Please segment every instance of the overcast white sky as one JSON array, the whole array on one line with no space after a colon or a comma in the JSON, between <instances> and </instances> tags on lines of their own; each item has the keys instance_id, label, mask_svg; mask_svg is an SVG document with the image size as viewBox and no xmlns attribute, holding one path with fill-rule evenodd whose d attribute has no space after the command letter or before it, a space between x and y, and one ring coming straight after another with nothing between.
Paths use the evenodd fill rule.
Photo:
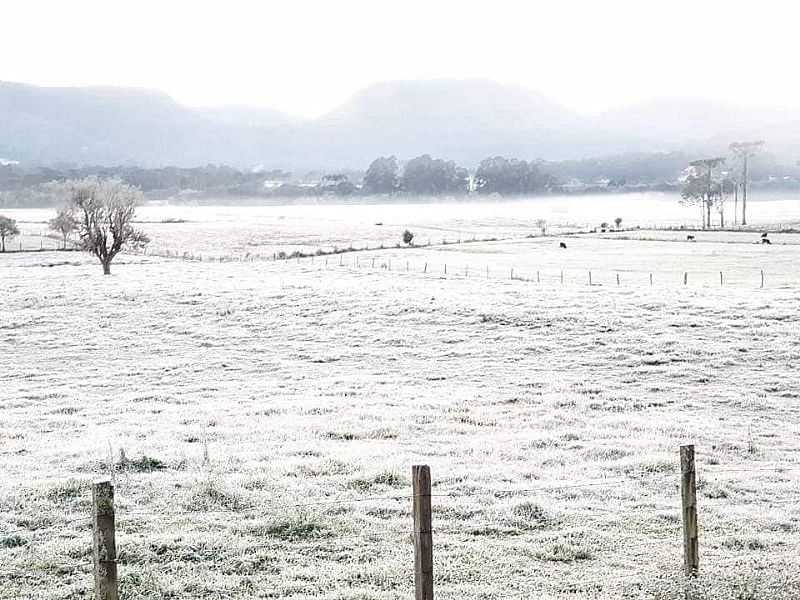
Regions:
<instances>
[{"instance_id":1,"label":"overcast white sky","mask_svg":"<svg viewBox=\"0 0 800 600\"><path fill-rule=\"evenodd\" d=\"M273 107L296 115L315 116L331 109L363 86L382 80L483 77L524 85L582 112L592 112L660 96L699 96L751 104L800 107L798 36L800 6L794 1L725 2L694 0L588 0L454 2L439 0L352 1L138 0L3 0L0 10L0 79L47 85L122 85L162 89L184 104L203 106L233 104Z\"/></svg>"}]
</instances>

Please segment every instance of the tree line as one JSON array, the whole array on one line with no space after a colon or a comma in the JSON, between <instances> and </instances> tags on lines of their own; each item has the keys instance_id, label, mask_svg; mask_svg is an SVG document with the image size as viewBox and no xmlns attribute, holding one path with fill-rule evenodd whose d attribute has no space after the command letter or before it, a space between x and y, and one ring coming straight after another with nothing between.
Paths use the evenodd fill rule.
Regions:
<instances>
[{"instance_id":1,"label":"tree line","mask_svg":"<svg viewBox=\"0 0 800 600\"><path fill-rule=\"evenodd\" d=\"M696 206L700 208L703 229L711 228L712 224L712 212L717 214L720 229L726 226L725 218L727 205L733 200L733 225L747 225L747 202L751 181L751 165L753 160L764 147L764 140L731 143L729 147L730 156L720 156L698 159L690 162L682 175L681 202L686 205Z\"/></svg>"},{"instance_id":2,"label":"tree line","mask_svg":"<svg viewBox=\"0 0 800 600\"><path fill-rule=\"evenodd\" d=\"M399 163L394 156L376 158L370 165L363 178L362 190L368 194L390 194L400 192L418 195L434 195L467 193L512 195L538 193L546 190L556 182L552 177L542 172L537 162L499 156L486 158L480 163L473 176L464 168L451 161L435 158L425 154L408 161L401 172Z\"/></svg>"},{"instance_id":3,"label":"tree line","mask_svg":"<svg viewBox=\"0 0 800 600\"><path fill-rule=\"evenodd\" d=\"M226 166L210 165L193 168L168 167L151 169L130 166L116 167L27 167L0 163L0 207L53 206L60 201L51 184L94 176L105 179L118 179L139 189L151 199L163 198L236 203L248 198L276 199L318 197L346 197L364 195L408 195L423 196L499 194L505 196L526 194L637 191L684 191L688 179L691 184L685 202L704 206L704 222L710 223L709 213L714 213L737 189L746 207L746 193L730 174L725 176L733 182L722 183L723 200L708 200L720 196L717 180L721 171L740 170L741 157L735 157L724 167L713 167L712 190L707 190L708 176L701 164L691 165L700 157L682 152L667 153L636 153L600 158L558 161L523 160L504 156L486 157L476 168L468 169L452 161L424 154L403 162L392 156L377 157L366 170L321 171L296 174L278 169L241 170ZM800 185L800 165L781 163L766 151L750 155L748 162L748 181L763 187L797 189ZM686 174L687 163L695 171Z\"/></svg>"}]
</instances>

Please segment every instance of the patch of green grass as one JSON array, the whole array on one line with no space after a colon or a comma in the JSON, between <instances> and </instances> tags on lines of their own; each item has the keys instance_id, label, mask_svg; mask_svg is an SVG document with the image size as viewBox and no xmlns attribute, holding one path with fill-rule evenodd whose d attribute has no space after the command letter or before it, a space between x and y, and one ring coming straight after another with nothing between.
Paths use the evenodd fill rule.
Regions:
<instances>
[{"instance_id":1,"label":"patch of green grass","mask_svg":"<svg viewBox=\"0 0 800 600\"><path fill-rule=\"evenodd\" d=\"M73 500L89 493L90 487L89 481L70 478L55 484L47 491L46 496L48 500L54 503L63 503Z\"/></svg>"},{"instance_id":2,"label":"patch of green grass","mask_svg":"<svg viewBox=\"0 0 800 600\"><path fill-rule=\"evenodd\" d=\"M391 471L383 471L370 478L358 478L348 482L347 487L363 492L367 491L376 486L386 486L398 488L408 484L407 480L397 472Z\"/></svg>"},{"instance_id":3,"label":"patch of green grass","mask_svg":"<svg viewBox=\"0 0 800 600\"><path fill-rule=\"evenodd\" d=\"M541 560L555 562L570 562L586 560L590 560L592 555L589 549L574 545L572 542L562 541L549 544L543 549L536 553L536 557Z\"/></svg>"},{"instance_id":4,"label":"patch of green grass","mask_svg":"<svg viewBox=\"0 0 800 600\"><path fill-rule=\"evenodd\" d=\"M396 439L400 436L396 431L386 428L380 428L375 430L364 432L342 431L328 431L323 433L322 437L332 440L341 441L352 441L366 439L378 439L391 440Z\"/></svg>"},{"instance_id":5,"label":"patch of green grass","mask_svg":"<svg viewBox=\"0 0 800 600\"><path fill-rule=\"evenodd\" d=\"M299 512L275 520L262 527L258 528L258 533L285 541L294 541L326 537L331 534L328 526L320 519L317 516L307 512Z\"/></svg>"},{"instance_id":6,"label":"patch of green grass","mask_svg":"<svg viewBox=\"0 0 800 600\"><path fill-rule=\"evenodd\" d=\"M238 511L247 507L242 497L238 492L225 489L220 483L212 479L207 480L203 480L195 484L190 495L184 503L184 508L189 511L200 511L223 510Z\"/></svg>"},{"instance_id":7,"label":"patch of green grass","mask_svg":"<svg viewBox=\"0 0 800 600\"><path fill-rule=\"evenodd\" d=\"M356 469L351 465L343 461L335 459L329 459L309 465L302 465L298 467L296 471L288 475L311 477L346 475L351 473Z\"/></svg>"},{"instance_id":8,"label":"patch of green grass","mask_svg":"<svg viewBox=\"0 0 800 600\"><path fill-rule=\"evenodd\" d=\"M158 458L152 457L145 455L141 455L140 457L132 459L126 458L122 459L117 463L116 467L121 470L136 472L150 472L167 469L167 464Z\"/></svg>"},{"instance_id":9,"label":"patch of green grass","mask_svg":"<svg viewBox=\"0 0 800 600\"><path fill-rule=\"evenodd\" d=\"M724 540L721 544L722 547L730 550L739 551L747 550L754 551L763 550L767 548L768 544L757 538L730 537Z\"/></svg>"},{"instance_id":10,"label":"patch of green grass","mask_svg":"<svg viewBox=\"0 0 800 600\"><path fill-rule=\"evenodd\" d=\"M0 548L8 549L13 548L20 547L28 544L28 540L17 534L13 534L6 536L0 536Z\"/></svg>"},{"instance_id":11,"label":"patch of green grass","mask_svg":"<svg viewBox=\"0 0 800 600\"><path fill-rule=\"evenodd\" d=\"M547 512L542 506L533 502L523 502L514 506L511 511L513 516L524 525L530 527L547 527L555 522L554 517Z\"/></svg>"}]
</instances>

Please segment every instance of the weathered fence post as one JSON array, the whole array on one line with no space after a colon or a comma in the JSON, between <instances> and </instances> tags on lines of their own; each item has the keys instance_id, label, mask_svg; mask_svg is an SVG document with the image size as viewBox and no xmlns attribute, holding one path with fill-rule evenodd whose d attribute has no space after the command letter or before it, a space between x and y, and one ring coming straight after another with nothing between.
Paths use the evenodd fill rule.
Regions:
<instances>
[{"instance_id":1,"label":"weathered fence post","mask_svg":"<svg viewBox=\"0 0 800 600\"><path fill-rule=\"evenodd\" d=\"M430 467L426 465L413 465L412 470L413 492L413 512L415 563L415 600L433 600L433 557L432 534L431 487Z\"/></svg>"},{"instance_id":2,"label":"weathered fence post","mask_svg":"<svg viewBox=\"0 0 800 600\"><path fill-rule=\"evenodd\" d=\"M425 262L424 267L423 273L427 273L427 264L429 263Z\"/></svg>"},{"instance_id":3,"label":"weathered fence post","mask_svg":"<svg viewBox=\"0 0 800 600\"><path fill-rule=\"evenodd\" d=\"M118 589L115 532L114 493L114 488L110 481L100 481L93 484L92 492L93 506L93 556L94 560L95 600L118 600Z\"/></svg>"},{"instance_id":4,"label":"weathered fence post","mask_svg":"<svg viewBox=\"0 0 800 600\"><path fill-rule=\"evenodd\" d=\"M446 276L447 272L447 266L445 262L444 267L444 273Z\"/></svg>"},{"instance_id":5,"label":"weathered fence post","mask_svg":"<svg viewBox=\"0 0 800 600\"><path fill-rule=\"evenodd\" d=\"M723 278L723 273L724 272L720 271L720 285L722 286L724 285Z\"/></svg>"},{"instance_id":6,"label":"weathered fence post","mask_svg":"<svg viewBox=\"0 0 800 600\"><path fill-rule=\"evenodd\" d=\"M564 274L563 269L560 274L560 281L563 286L564 283Z\"/></svg>"},{"instance_id":7,"label":"weathered fence post","mask_svg":"<svg viewBox=\"0 0 800 600\"><path fill-rule=\"evenodd\" d=\"M616 275L616 280L618 287L620 284L620 276L618 272Z\"/></svg>"},{"instance_id":8,"label":"weathered fence post","mask_svg":"<svg viewBox=\"0 0 800 600\"><path fill-rule=\"evenodd\" d=\"M649 276L650 285L652 286L653 284L653 275L651 272Z\"/></svg>"},{"instance_id":9,"label":"weathered fence post","mask_svg":"<svg viewBox=\"0 0 800 600\"><path fill-rule=\"evenodd\" d=\"M511 268L510 273L510 279L514 280L514 272L513 268Z\"/></svg>"},{"instance_id":10,"label":"weathered fence post","mask_svg":"<svg viewBox=\"0 0 800 600\"><path fill-rule=\"evenodd\" d=\"M589 283L590 287L592 284L592 272L590 271L588 273Z\"/></svg>"},{"instance_id":11,"label":"weathered fence post","mask_svg":"<svg viewBox=\"0 0 800 600\"><path fill-rule=\"evenodd\" d=\"M688 281L688 272L684 272L684 285L687 285Z\"/></svg>"},{"instance_id":12,"label":"weathered fence post","mask_svg":"<svg viewBox=\"0 0 800 600\"><path fill-rule=\"evenodd\" d=\"M765 280L765 278L763 268L760 273L761 275L761 288L764 288Z\"/></svg>"},{"instance_id":13,"label":"weathered fence post","mask_svg":"<svg viewBox=\"0 0 800 600\"><path fill-rule=\"evenodd\" d=\"M540 273L537 269L537 284L540 283Z\"/></svg>"},{"instance_id":14,"label":"weathered fence post","mask_svg":"<svg viewBox=\"0 0 800 600\"><path fill-rule=\"evenodd\" d=\"M699 565L699 548L696 491L695 458L694 445L680 446L682 516L684 540L684 563L686 576L694 576L698 573Z\"/></svg>"}]
</instances>

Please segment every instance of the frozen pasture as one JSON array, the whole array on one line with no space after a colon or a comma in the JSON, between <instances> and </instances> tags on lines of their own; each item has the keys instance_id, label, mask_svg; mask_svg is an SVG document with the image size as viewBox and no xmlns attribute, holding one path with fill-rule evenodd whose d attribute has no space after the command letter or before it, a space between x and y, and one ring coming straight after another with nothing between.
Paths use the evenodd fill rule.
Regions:
<instances>
[{"instance_id":1,"label":"frozen pasture","mask_svg":"<svg viewBox=\"0 0 800 600\"><path fill-rule=\"evenodd\" d=\"M625 229L676 226L699 227L699 215L695 208L682 206L676 194L630 193L580 196L548 196L510 200L452 200L448 202L400 201L358 204L304 203L292 205L215 206L178 204L146 205L137 212L139 224L151 237L150 251L159 254L200 255L206 258L272 257L274 253L299 251L305 253L331 249L394 247L400 240L402 232L407 228L416 234L415 244L422 245L490 238L514 239L540 233L535 221L545 219L549 234L591 229L620 217ZM800 223L800 203L787 195L771 199L750 203L750 221L754 226L778 229ZM1 212L18 221L26 249L54 248L58 240L48 240L47 221L55 215L54 209L5 209Z\"/></svg>"},{"instance_id":2,"label":"frozen pasture","mask_svg":"<svg viewBox=\"0 0 800 600\"><path fill-rule=\"evenodd\" d=\"M678 446L697 444L701 571L695 598L796 598L800 592L800 457L798 272L799 246L779 237L771 248L710 237L696 242L566 236L566 252L551 238L390 250L286 261L214 262L122 255L106 278L90 257L72 252L1 256L0 395L0 598L90 598L89 481L113 476L117 487L118 544L123 598L411 598L413 587L409 474L412 464L430 464L434 482L434 565L438 598L683 598Z\"/></svg>"}]
</instances>

